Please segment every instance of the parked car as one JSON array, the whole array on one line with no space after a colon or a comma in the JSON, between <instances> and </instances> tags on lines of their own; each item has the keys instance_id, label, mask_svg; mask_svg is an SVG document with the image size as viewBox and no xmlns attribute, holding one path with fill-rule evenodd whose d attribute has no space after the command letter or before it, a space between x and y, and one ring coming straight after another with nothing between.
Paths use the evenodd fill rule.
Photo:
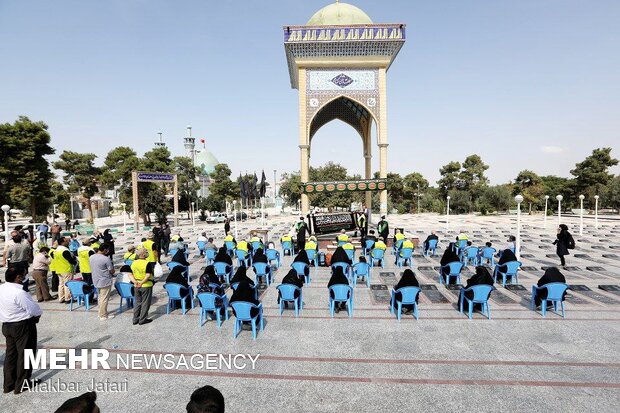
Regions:
<instances>
[{"instance_id":1,"label":"parked car","mask_svg":"<svg viewBox=\"0 0 620 413\"><path fill-rule=\"evenodd\" d=\"M224 214L215 214L217 215L210 216L206 218L206 222L209 223L221 223L225 222L226 218Z\"/></svg>"},{"instance_id":2,"label":"parked car","mask_svg":"<svg viewBox=\"0 0 620 413\"><path fill-rule=\"evenodd\" d=\"M239 220L244 220L248 219L248 217L247 213L240 211L239 210L236 214L236 219ZM234 219L234 216L230 218L233 219Z\"/></svg>"}]
</instances>

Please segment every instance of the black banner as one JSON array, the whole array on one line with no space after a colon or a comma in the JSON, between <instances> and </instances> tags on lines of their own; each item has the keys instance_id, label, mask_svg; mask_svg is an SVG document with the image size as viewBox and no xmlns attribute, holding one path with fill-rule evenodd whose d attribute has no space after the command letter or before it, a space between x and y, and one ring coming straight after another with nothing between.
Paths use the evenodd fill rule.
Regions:
<instances>
[{"instance_id":1,"label":"black banner","mask_svg":"<svg viewBox=\"0 0 620 413\"><path fill-rule=\"evenodd\" d=\"M343 229L348 231L356 229L356 213L352 212L345 213L323 214L311 215L312 225L313 232L319 235L339 232Z\"/></svg>"}]
</instances>

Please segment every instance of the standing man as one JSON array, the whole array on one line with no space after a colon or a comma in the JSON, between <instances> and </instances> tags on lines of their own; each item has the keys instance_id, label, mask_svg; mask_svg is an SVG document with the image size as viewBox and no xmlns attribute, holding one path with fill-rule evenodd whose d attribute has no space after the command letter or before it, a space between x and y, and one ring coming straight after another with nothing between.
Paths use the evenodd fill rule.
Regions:
<instances>
[{"instance_id":1,"label":"standing man","mask_svg":"<svg viewBox=\"0 0 620 413\"><path fill-rule=\"evenodd\" d=\"M389 225L386 219L385 215L383 215L377 226L377 229L379 234L379 238L381 238L386 241L387 241L389 234Z\"/></svg>"},{"instance_id":2,"label":"standing man","mask_svg":"<svg viewBox=\"0 0 620 413\"><path fill-rule=\"evenodd\" d=\"M155 263L147 261L150 252L143 248L139 248L136 253L136 259L131 265L132 273L128 274L134 286L134 302L133 325L139 324L141 325L153 322L148 317L152 296L152 292L154 273L154 269Z\"/></svg>"},{"instance_id":3,"label":"standing man","mask_svg":"<svg viewBox=\"0 0 620 413\"><path fill-rule=\"evenodd\" d=\"M71 229L71 220L68 218L66 218L65 223L65 227L66 231L70 231Z\"/></svg>"},{"instance_id":4,"label":"standing man","mask_svg":"<svg viewBox=\"0 0 620 413\"><path fill-rule=\"evenodd\" d=\"M32 369L26 369L24 363L25 358L24 353L27 348L36 352L37 338L37 330L36 326L42 313L41 309L38 304L34 302L30 294L22 290L25 273L24 268L9 268L6 273L6 283L0 286L0 319L2 323L2 332L6 340L6 350L4 362L4 381L3 390L5 394L12 391L17 395L25 389L30 389L33 384L30 380L32 373Z\"/></svg>"},{"instance_id":5,"label":"standing man","mask_svg":"<svg viewBox=\"0 0 620 413\"><path fill-rule=\"evenodd\" d=\"M366 236L367 232L367 220L365 211L362 211L358 216L357 220L357 224L360 231L360 235L363 240Z\"/></svg>"},{"instance_id":6,"label":"standing man","mask_svg":"<svg viewBox=\"0 0 620 413\"><path fill-rule=\"evenodd\" d=\"M171 238L171 229L169 224L167 221L163 223L161 231L161 248L166 256L168 255Z\"/></svg>"},{"instance_id":7,"label":"standing man","mask_svg":"<svg viewBox=\"0 0 620 413\"><path fill-rule=\"evenodd\" d=\"M47 276L51 262L51 258L49 256L49 249L47 246L43 246L35 256L33 262L33 277L36 285L35 290L38 302L46 301L50 301L56 298L51 296L49 292L48 280Z\"/></svg>"},{"instance_id":8,"label":"standing man","mask_svg":"<svg viewBox=\"0 0 620 413\"><path fill-rule=\"evenodd\" d=\"M46 222L40 224L37 228L37 232L39 233L39 237L41 242L47 243L48 233L49 227L47 221L44 221Z\"/></svg>"},{"instance_id":9,"label":"standing man","mask_svg":"<svg viewBox=\"0 0 620 413\"><path fill-rule=\"evenodd\" d=\"M113 318L115 314L108 314L107 310L109 298L113 282L113 276L115 272L112 262L109 256L110 250L110 246L108 243L104 243L98 247L97 252L89 257L89 263L92 274L92 280L94 287L98 289L99 320L104 321L109 318Z\"/></svg>"},{"instance_id":10,"label":"standing man","mask_svg":"<svg viewBox=\"0 0 620 413\"><path fill-rule=\"evenodd\" d=\"M60 234L62 229L60 225L56 222L54 222L51 228L52 239L52 243L60 238L61 235Z\"/></svg>"},{"instance_id":11,"label":"standing man","mask_svg":"<svg viewBox=\"0 0 620 413\"><path fill-rule=\"evenodd\" d=\"M21 234L18 231L14 230L10 232L11 239L6 244L5 252L3 255L2 265L7 267L7 260L9 268L24 267L26 274L28 271L28 265L32 255L30 243L26 240L22 238Z\"/></svg>"},{"instance_id":12,"label":"standing man","mask_svg":"<svg viewBox=\"0 0 620 413\"><path fill-rule=\"evenodd\" d=\"M226 217L224 224L224 227L225 235L228 235L230 231L230 218Z\"/></svg>"},{"instance_id":13,"label":"standing man","mask_svg":"<svg viewBox=\"0 0 620 413\"><path fill-rule=\"evenodd\" d=\"M295 226L297 246L297 251L301 251L305 249L306 239L306 233L310 234L307 226L302 215L299 220Z\"/></svg>"},{"instance_id":14,"label":"standing man","mask_svg":"<svg viewBox=\"0 0 620 413\"><path fill-rule=\"evenodd\" d=\"M82 276L83 281L90 285L93 285L93 280L91 268L89 260L91 256L95 254L95 250L91 246L91 240L87 239L83 241L83 245L78 248L77 253L77 258L79 265L79 269Z\"/></svg>"},{"instance_id":15,"label":"standing man","mask_svg":"<svg viewBox=\"0 0 620 413\"><path fill-rule=\"evenodd\" d=\"M154 263L159 262L159 258L158 249L159 249L155 241L155 236L153 233L149 233L146 240L141 243L139 247L144 248L148 253L147 261Z\"/></svg>"},{"instance_id":16,"label":"standing man","mask_svg":"<svg viewBox=\"0 0 620 413\"><path fill-rule=\"evenodd\" d=\"M74 267L77 262L71 253L68 248L69 240L68 238L61 237L58 241L58 245L53 255L53 261L54 268L59 277L58 296L60 303L69 303L71 298L70 292L66 284L67 282L72 280L74 272Z\"/></svg>"}]
</instances>

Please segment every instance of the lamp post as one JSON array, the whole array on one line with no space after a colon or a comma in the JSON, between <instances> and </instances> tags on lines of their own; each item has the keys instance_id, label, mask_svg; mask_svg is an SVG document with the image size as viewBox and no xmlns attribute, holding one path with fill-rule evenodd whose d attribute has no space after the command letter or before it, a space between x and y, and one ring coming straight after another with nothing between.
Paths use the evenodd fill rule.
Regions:
<instances>
[{"instance_id":1,"label":"lamp post","mask_svg":"<svg viewBox=\"0 0 620 413\"><path fill-rule=\"evenodd\" d=\"M193 201L191 202L192 212L192 226L195 227L195 202Z\"/></svg>"},{"instance_id":2,"label":"lamp post","mask_svg":"<svg viewBox=\"0 0 620 413\"><path fill-rule=\"evenodd\" d=\"M579 234L580 236L583 235L583 213L584 211L583 206L583 202L585 198L585 197L583 194L579 196L580 202L580 227Z\"/></svg>"},{"instance_id":3,"label":"lamp post","mask_svg":"<svg viewBox=\"0 0 620 413\"><path fill-rule=\"evenodd\" d=\"M237 201L235 200L233 200L233 212L235 228L235 239L239 238L238 237L237 217L236 210L236 205Z\"/></svg>"},{"instance_id":4,"label":"lamp post","mask_svg":"<svg viewBox=\"0 0 620 413\"><path fill-rule=\"evenodd\" d=\"M595 229L598 229L598 204L599 196L597 195L595 195Z\"/></svg>"},{"instance_id":5,"label":"lamp post","mask_svg":"<svg viewBox=\"0 0 620 413\"><path fill-rule=\"evenodd\" d=\"M450 196L447 196L447 201L446 218L446 229L449 230L449 222L450 204Z\"/></svg>"},{"instance_id":6,"label":"lamp post","mask_svg":"<svg viewBox=\"0 0 620 413\"><path fill-rule=\"evenodd\" d=\"M5 237L5 246L9 239L9 216L10 206L5 204L6 205L2 205L1 209L4 213L4 217Z\"/></svg>"},{"instance_id":7,"label":"lamp post","mask_svg":"<svg viewBox=\"0 0 620 413\"><path fill-rule=\"evenodd\" d=\"M543 228L546 229L547 225L547 218L548 204L549 196L547 195L545 195L545 201L544 218L544 223Z\"/></svg>"},{"instance_id":8,"label":"lamp post","mask_svg":"<svg viewBox=\"0 0 620 413\"><path fill-rule=\"evenodd\" d=\"M521 233L521 204L525 198L519 194L514 198L517 203L517 228L515 248L515 254L518 261L520 259L520 255L521 239L520 241Z\"/></svg>"},{"instance_id":9,"label":"lamp post","mask_svg":"<svg viewBox=\"0 0 620 413\"><path fill-rule=\"evenodd\" d=\"M123 209L123 232L125 233L127 232L126 223L126 203L122 203L121 205Z\"/></svg>"},{"instance_id":10,"label":"lamp post","mask_svg":"<svg viewBox=\"0 0 620 413\"><path fill-rule=\"evenodd\" d=\"M561 223L561 203L563 199L563 197L562 195L558 195L557 194L556 199L558 202L558 225L562 224Z\"/></svg>"},{"instance_id":11,"label":"lamp post","mask_svg":"<svg viewBox=\"0 0 620 413\"><path fill-rule=\"evenodd\" d=\"M58 206L57 204L53 204L53 222L56 222L56 214L57 206Z\"/></svg>"},{"instance_id":12,"label":"lamp post","mask_svg":"<svg viewBox=\"0 0 620 413\"><path fill-rule=\"evenodd\" d=\"M298 211L301 212L301 200L302 199L298 200Z\"/></svg>"},{"instance_id":13,"label":"lamp post","mask_svg":"<svg viewBox=\"0 0 620 413\"><path fill-rule=\"evenodd\" d=\"M278 172L274 169L274 186L273 193L274 205L275 207L275 202L277 194L277 183L276 172Z\"/></svg>"}]
</instances>

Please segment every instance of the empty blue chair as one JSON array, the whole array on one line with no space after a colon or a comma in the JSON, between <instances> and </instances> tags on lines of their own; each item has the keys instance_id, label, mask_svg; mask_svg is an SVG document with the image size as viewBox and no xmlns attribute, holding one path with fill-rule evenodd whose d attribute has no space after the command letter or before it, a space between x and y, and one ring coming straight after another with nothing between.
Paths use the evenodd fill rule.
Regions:
<instances>
[{"instance_id":1,"label":"empty blue chair","mask_svg":"<svg viewBox=\"0 0 620 413\"><path fill-rule=\"evenodd\" d=\"M371 262L371 264L374 268L375 264L375 263L380 262L382 268L384 268L384 260L385 250L376 248L374 248L371 252L371 258L370 256Z\"/></svg>"},{"instance_id":2,"label":"empty blue chair","mask_svg":"<svg viewBox=\"0 0 620 413\"><path fill-rule=\"evenodd\" d=\"M133 308L134 302L134 295L132 291L133 287L133 283L115 282L115 288L118 293L120 297L119 310L118 312L121 313L122 311L123 300L126 300L127 308Z\"/></svg>"},{"instance_id":3,"label":"empty blue chair","mask_svg":"<svg viewBox=\"0 0 620 413\"><path fill-rule=\"evenodd\" d=\"M489 285L484 284L482 285L476 285L471 287L467 289L461 289L460 294L460 312L463 313L463 307L464 301L468 301L468 318L472 320L473 304L482 304L483 315L486 310L487 319L491 319L490 310L488 303L488 301L490 294L495 288ZM474 295L472 299L465 297L465 292L470 292L468 291L472 291Z\"/></svg>"},{"instance_id":4,"label":"empty blue chair","mask_svg":"<svg viewBox=\"0 0 620 413\"><path fill-rule=\"evenodd\" d=\"M408 264L409 267L412 267L412 259L413 251L415 251L411 248L403 248L403 250L402 248L398 254L397 261L397 263L398 267L402 267L403 265Z\"/></svg>"},{"instance_id":5,"label":"empty blue chair","mask_svg":"<svg viewBox=\"0 0 620 413\"><path fill-rule=\"evenodd\" d=\"M84 301L85 309L88 311L90 308L90 301L91 297L94 293L94 289L89 294L85 293L84 289L89 286L86 282L77 280L75 281L69 281L65 284L69 289L71 294L70 305L70 312L73 308L73 303L75 299L76 302L79 307Z\"/></svg>"},{"instance_id":6,"label":"empty blue chair","mask_svg":"<svg viewBox=\"0 0 620 413\"><path fill-rule=\"evenodd\" d=\"M355 250L353 249L344 249L345 252L350 260L353 261L355 260Z\"/></svg>"},{"instance_id":7,"label":"empty blue chair","mask_svg":"<svg viewBox=\"0 0 620 413\"><path fill-rule=\"evenodd\" d=\"M276 261L276 268L280 268L281 263L280 258L280 254L277 250L273 249L267 249L265 253L270 264L273 262L271 261Z\"/></svg>"},{"instance_id":8,"label":"empty blue chair","mask_svg":"<svg viewBox=\"0 0 620 413\"><path fill-rule=\"evenodd\" d=\"M262 332L264 328L264 320L262 303L257 305L247 302L238 301L230 304L234 310L236 318L233 333L233 337L236 338L242 329L242 322L251 322L253 339L256 340L257 334L257 323L260 322L259 328ZM252 318L251 311L253 308L258 309L258 313Z\"/></svg>"},{"instance_id":9,"label":"empty blue chair","mask_svg":"<svg viewBox=\"0 0 620 413\"><path fill-rule=\"evenodd\" d=\"M535 285L532 286L531 309L535 310L535 299L538 294L540 294L540 291L546 289L547 291L547 299L541 299L541 312L543 317L546 317L547 301L551 301L553 303L554 311L558 313L558 305L561 309L561 314L562 318L565 318L564 295L569 286L564 283L550 283L539 287Z\"/></svg>"},{"instance_id":10,"label":"empty blue chair","mask_svg":"<svg viewBox=\"0 0 620 413\"><path fill-rule=\"evenodd\" d=\"M205 241L197 241L196 246L197 244L197 248L201 254L205 251L206 243Z\"/></svg>"},{"instance_id":11,"label":"empty blue chair","mask_svg":"<svg viewBox=\"0 0 620 413\"><path fill-rule=\"evenodd\" d=\"M216 275L221 278L220 279L224 278L226 283L226 284L230 284L230 280L233 275L233 270L232 266L226 263L222 262L216 262L213 264Z\"/></svg>"},{"instance_id":12,"label":"empty blue chair","mask_svg":"<svg viewBox=\"0 0 620 413\"><path fill-rule=\"evenodd\" d=\"M272 276L271 265L264 263L260 262L258 263L254 263L253 266L255 274L255 278L256 284L259 284L259 279L263 276L268 287L272 281Z\"/></svg>"},{"instance_id":13,"label":"empty blue chair","mask_svg":"<svg viewBox=\"0 0 620 413\"><path fill-rule=\"evenodd\" d=\"M286 255L287 251L291 256L295 254L294 246L292 241L282 241L281 246L282 244L283 254Z\"/></svg>"},{"instance_id":14,"label":"empty blue chair","mask_svg":"<svg viewBox=\"0 0 620 413\"><path fill-rule=\"evenodd\" d=\"M228 254L232 257L236 248L236 244L232 241L225 241L225 246Z\"/></svg>"},{"instance_id":15,"label":"empty blue chair","mask_svg":"<svg viewBox=\"0 0 620 413\"><path fill-rule=\"evenodd\" d=\"M462 262L452 262L440 267L439 274L439 278L440 284L443 284L443 269L446 268L449 270L446 276L446 284L450 284L450 277L456 277L456 284L460 284L460 276L463 266Z\"/></svg>"},{"instance_id":16,"label":"empty blue chair","mask_svg":"<svg viewBox=\"0 0 620 413\"><path fill-rule=\"evenodd\" d=\"M518 284L518 271L522 264L518 261L511 261L499 266L499 265L495 267L494 276L495 282L498 282L498 276L502 276L502 286L506 286L506 282L509 278L511 284ZM506 268L505 272L500 271L500 267L505 266Z\"/></svg>"},{"instance_id":17,"label":"empty blue chair","mask_svg":"<svg viewBox=\"0 0 620 413\"><path fill-rule=\"evenodd\" d=\"M354 264L352 268L352 279L353 287L356 287L358 277L361 277L365 279L368 288L370 288L371 278L371 265L366 262L359 262Z\"/></svg>"},{"instance_id":18,"label":"empty blue chair","mask_svg":"<svg viewBox=\"0 0 620 413\"><path fill-rule=\"evenodd\" d=\"M221 296L210 292L204 292L196 294L201 306L200 322L199 326L203 326L204 321L208 321L209 313L213 313L215 317L218 329L220 328L222 323L220 312L223 310L225 320L228 320L228 313L227 309L228 305L228 301L225 294Z\"/></svg>"},{"instance_id":19,"label":"empty blue chair","mask_svg":"<svg viewBox=\"0 0 620 413\"><path fill-rule=\"evenodd\" d=\"M347 305L347 310L350 319L353 313L353 289L348 285L340 284L329 287L330 294L329 301L329 305L330 313L331 317L334 317L335 304L338 302L345 302ZM332 299L332 291L334 296Z\"/></svg>"},{"instance_id":20,"label":"empty blue chair","mask_svg":"<svg viewBox=\"0 0 620 413\"><path fill-rule=\"evenodd\" d=\"M401 320L402 310L402 305L413 305L413 315L416 320L418 319L418 308L417 299L421 289L418 287L412 286L407 287L403 287L396 290L392 290L391 297L390 311L393 315L395 313L399 321ZM396 299L396 293L401 293L401 299L399 300Z\"/></svg>"},{"instance_id":21,"label":"empty blue chair","mask_svg":"<svg viewBox=\"0 0 620 413\"><path fill-rule=\"evenodd\" d=\"M164 286L168 295L167 314L169 314L171 308L174 309L176 301L181 301L182 313L183 315L189 310L186 307L186 297L190 297L191 308L194 309L193 290L190 288L188 289L179 284L173 283L165 283Z\"/></svg>"},{"instance_id":22,"label":"empty blue chair","mask_svg":"<svg viewBox=\"0 0 620 413\"><path fill-rule=\"evenodd\" d=\"M311 282L309 266L306 263L302 262L294 262L290 265L296 271L298 276L301 277L305 277L305 283L308 284ZM308 275L306 276L305 272L306 272L305 268L308 268Z\"/></svg>"},{"instance_id":23,"label":"empty blue chair","mask_svg":"<svg viewBox=\"0 0 620 413\"><path fill-rule=\"evenodd\" d=\"M366 256L368 256L373 248L375 243L375 241L373 240L365 240L365 244L363 247L363 254Z\"/></svg>"},{"instance_id":24,"label":"empty blue chair","mask_svg":"<svg viewBox=\"0 0 620 413\"><path fill-rule=\"evenodd\" d=\"M182 264L172 261L170 262L168 262L167 265L168 269L171 270L176 267L179 266L183 267L183 274L186 278L189 284L190 280L189 269L187 266L183 266Z\"/></svg>"},{"instance_id":25,"label":"empty blue chair","mask_svg":"<svg viewBox=\"0 0 620 413\"><path fill-rule=\"evenodd\" d=\"M238 266L242 266L249 267L251 264L251 258L250 254L243 250L235 250L235 253L238 260Z\"/></svg>"},{"instance_id":26,"label":"empty blue chair","mask_svg":"<svg viewBox=\"0 0 620 413\"><path fill-rule=\"evenodd\" d=\"M214 249L206 249L205 252L206 266L211 265L214 261L217 251Z\"/></svg>"},{"instance_id":27,"label":"empty blue chair","mask_svg":"<svg viewBox=\"0 0 620 413\"><path fill-rule=\"evenodd\" d=\"M496 249L491 247L485 247L480 249L479 256L478 265L484 265L482 264L488 263L489 265L493 266L494 262L494 256L496 252Z\"/></svg>"},{"instance_id":28,"label":"empty blue chair","mask_svg":"<svg viewBox=\"0 0 620 413\"><path fill-rule=\"evenodd\" d=\"M428 241L428 247L426 251L426 255L428 258L429 254L432 254L433 257L434 256L436 255L436 251L438 242L438 240L434 239Z\"/></svg>"},{"instance_id":29,"label":"empty blue chair","mask_svg":"<svg viewBox=\"0 0 620 413\"><path fill-rule=\"evenodd\" d=\"M294 285L290 284L280 284L277 288L280 293L280 315L282 315L284 310L284 302L292 302L294 306L295 316L298 317L301 309L303 309L302 289ZM298 292L298 297L294 297L296 292Z\"/></svg>"},{"instance_id":30,"label":"empty blue chair","mask_svg":"<svg viewBox=\"0 0 620 413\"><path fill-rule=\"evenodd\" d=\"M478 256L479 250L478 248L473 246L469 246L462 251L462 257L461 259L465 266L467 266L470 262L474 265L478 265Z\"/></svg>"},{"instance_id":31,"label":"empty blue chair","mask_svg":"<svg viewBox=\"0 0 620 413\"><path fill-rule=\"evenodd\" d=\"M310 263L316 267L318 267L318 264L317 251L313 249L305 249L306 252Z\"/></svg>"}]
</instances>

